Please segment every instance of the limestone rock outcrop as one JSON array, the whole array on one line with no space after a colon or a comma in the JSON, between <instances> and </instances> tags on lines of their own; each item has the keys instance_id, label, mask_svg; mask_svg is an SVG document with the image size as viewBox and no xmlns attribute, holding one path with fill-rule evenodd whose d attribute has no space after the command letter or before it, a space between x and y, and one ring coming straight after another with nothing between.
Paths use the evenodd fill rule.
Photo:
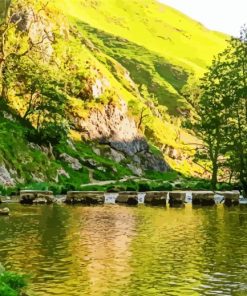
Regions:
<instances>
[{"instance_id":1,"label":"limestone rock outcrop","mask_svg":"<svg viewBox=\"0 0 247 296\"><path fill-rule=\"evenodd\" d=\"M134 119L135 118L129 117L127 104L122 99L118 106L111 103L107 104L103 109L93 109L87 118L80 118L75 116L73 119L76 130L80 132L83 138L87 140L93 140L103 145L108 145L112 149L108 153L110 158L114 159L119 163L128 157L132 158L138 165L131 163L129 167L132 172L137 176L141 176L143 170L153 170L161 172L169 170L169 168L162 156L156 156L149 151L149 147L147 141L139 132Z\"/></svg>"}]
</instances>

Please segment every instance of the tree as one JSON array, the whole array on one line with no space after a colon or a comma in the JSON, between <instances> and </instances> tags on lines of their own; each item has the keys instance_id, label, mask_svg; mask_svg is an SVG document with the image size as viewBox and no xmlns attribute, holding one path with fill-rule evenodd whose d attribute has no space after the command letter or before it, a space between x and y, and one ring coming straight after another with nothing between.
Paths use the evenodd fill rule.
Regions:
<instances>
[{"instance_id":1,"label":"tree","mask_svg":"<svg viewBox=\"0 0 247 296\"><path fill-rule=\"evenodd\" d=\"M213 190L216 188L219 167L222 165L226 167L230 165L230 169L239 175L239 179L246 193L247 193L247 100L247 75L246 71L247 67L247 32L245 27L241 32L241 37L231 39L226 50L218 55L213 61L207 72L201 80L199 86L199 90L194 91L191 95L197 102L193 104L194 110L194 119L190 126L202 141L202 146L197 149L197 155L202 156L211 161L212 169L212 176L211 181Z\"/></svg>"},{"instance_id":2,"label":"tree","mask_svg":"<svg viewBox=\"0 0 247 296\"><path fill-rule=\"evenodd\" d=\"M0 70L1 92L1 97L7 100L8 95L8 91L6 81L6 74L8 65L11 60L16 59L20 59L24 56L30 55L33 53L37 54L39 48L46 40L51 38L49 33L45 32L39 36L34 40L29 36L29 32L34 21L34 11L32 17L28 26L26 24L26 19L29 12L28 10L29 0L18 0L7 1L5 0L4 4L5 12L4 18L0 24Z\"/></svg>"},{"instance_id":3,"label":"tree","mask_svg":"<svg viewBox=\"0 0 247 296\"><path fill-rule=\"evenodd\" d=\"M225 135L228 119L228 111L226 107L226 98L225 96L226 92L222 91L225 86L225 73L221 56L214 59L212 64L208 71L200 81L200 91L196 90L190 94L199 101L194 102L194 120L186 125L191 128L202 141L202 144L197 146L196 151L196 158L210 159L212 172L211 179L211 185L213 190L215 190L218 179L218 171L221 164L222 166L222 160L221 156L224 149L224 141L226 134Z\"/></svg>"},{"instance_id":4,"label":"tree","mask_svg":"<svg viewBox=\"0 0 247 296\"><path fill-rule=\"evenodd\" d=\"M65 83L59 75L58 69L51 68L51 65L46 65L42 63L34 62L27 57L23 57L16 63L14 59L9 65L6 75L6 82L9 89L11 89L11 95L14 99L12 100L17 107L18 111L23 120L28 121L34 128L29 136L30 139L36 142L39 140L43 143L55 144L67 134L67 128L68 126L66 118L67 95L64 92L64 85Z\"/></svg>"},{"instance_id":5,"label":"tree","mask_svg":"<svg viewBox=\"0 0 247 296\"><path fill-rule=\"evenodd\" d=\"M240 38L232 38L228 48L225 52L225 60L226 58L225 66L228 70L228 78L227 82L231 91L231 96L229 110L230 108L230 117L229 130L230 136L228 140L228 145L227 149L231 158L232 168L237 174L246 195L247 195L247 28L243 27L240 34Z\"/></svg>"}]
</instances>

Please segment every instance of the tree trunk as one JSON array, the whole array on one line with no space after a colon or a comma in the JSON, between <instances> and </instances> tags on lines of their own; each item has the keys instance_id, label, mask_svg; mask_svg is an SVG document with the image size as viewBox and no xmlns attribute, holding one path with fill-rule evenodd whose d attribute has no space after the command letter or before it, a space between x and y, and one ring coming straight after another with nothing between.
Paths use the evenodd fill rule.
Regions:
<instances>
[{"instance_id":1,"label":"tree trunk","mask_svg":"<svg viewBox=\"0 0 247 296\"><path fill-rule=\"evenodd\" d=\"M216 190L216 186L218 182L218 167L217 162L213 162L212 175L211 180L211 184L212 190Z\"/></svg>"}]
</instances>

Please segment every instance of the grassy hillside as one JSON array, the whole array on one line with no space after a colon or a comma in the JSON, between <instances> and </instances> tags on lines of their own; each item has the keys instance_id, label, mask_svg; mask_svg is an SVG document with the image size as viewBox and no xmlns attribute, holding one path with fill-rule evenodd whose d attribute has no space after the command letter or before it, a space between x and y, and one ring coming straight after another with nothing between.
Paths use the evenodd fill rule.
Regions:
<instances>
[{"instance_id":1,"label":"grassy hillside","mask_svg":"<svg viewBox=\"0 0 247 296\"><path fill-rule=\"evenodd\" d=\"M115 59L129 70L132 78L138 85L143 84L147 85L150 92L155 94L161 104L166 105L171 113L176 114L176 109L182 105L184 101L180 94L181 89L186 82L190 73L201 75L214 56L226 46L226 35L208 30L202 25L170 7L151 0L147 1L139 0L132 1L120 0L119 1L111 0L106 1L100 0L71 0L64 0L62 1L55 1L56 5L78 26L82 33L95 43L103 52Z\"/></svg>"},{"instance_id":2,"label":"grassy hillside","mask_svg":"<svg viewBox=\"0 0 247 296\"><path fill-rule=\"evenodd\" d=\"M124 179L128 182L133 176L137 165L133 157L126 156L119 162L110 157L110 147L85 138L80 124L87 120L92 112L102 111L109 103L117 109L123 100L128 108L127 116L135 121L139 136L145 137L151 153L165 159L171 168L187 176L208 177L208 170L203 163L194 163L193 158L194 152L192 143L199 142L190 132L181 128L181 117L183 110L189 108L180 92L192 73L197 77L205 71L213 56L224 48L226 36L206 29L200 24L171 8L152 0L60 0L55 0L45 5L43 1L25 0L13 0L14 5L24 13L29 6L34 12L36 29L32 31L32 38L38 38L41 30L55 36L42 49L38 48L28 51L27 56L20 56L16 61L11 59L5 73L9 72L5 81L9 84L8 98L3 98L0 110L0 171L6 169L19 186L50 188L53 186L59 193L73 188L80 189L83 184L102 182L109 180L116 182L115 186L119 186L118 181ZM63 97L66 101L63 114L58 116L60 121L68 125L68 137L50 147L47 143L40 143L40 139L30 138L30 133L38 132L37 121L43 120L58 108L56 104L40 116L44 110L34 105L30 110L35 113L25 117L33 88L36 99L44 92L46 101L45 108L49 105L49 99ZM21 34L13 26L6 40L10 43L6 47L6 51L15 50L23 52L30 44L30 33L27 28ZM145 169L139 179L158 180L154 187L162 181L181 179L176 172L159 173ZM80 168L75 170L71 164L62 157L63 153L79 163ZM96 97L92 93L92 89L100 85L100 93ZM123 188L138 189L135 181ZM95 130L101 126L101 117L98 115ZM140 125L140 115L143 111L144 118ZM46 53L53 53L47 58ZM32 85L34 77L36 82Z\"/></svg>"}]
</instances>

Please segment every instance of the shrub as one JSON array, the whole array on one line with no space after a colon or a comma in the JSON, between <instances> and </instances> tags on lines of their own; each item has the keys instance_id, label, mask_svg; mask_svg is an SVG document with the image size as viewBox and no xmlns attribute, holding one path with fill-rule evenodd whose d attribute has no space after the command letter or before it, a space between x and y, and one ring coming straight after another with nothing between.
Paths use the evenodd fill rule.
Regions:
<instances>
[{"instance_id":1,"label":"shrub","mask_svg":"<svg viewBox=\"0 0 247 296\"><path fill-rule=\"evenodd\" d=\"M4 272L0 274L0 295L3 296L18 296L22 294L23 289L27 287L27 277L22 275L18 275L18 274L11 272Z\"/></svg>"},{"instance_id":2,"label":"shrub","mask_svg":"<svg viewBox=\"0 0 247 296\"><path fill-rule=\"evenodd\" d=\"M234 189L234 186L232 184L224 183L218 183L216 187L217 190L222 191L227 190L225 191L230 191Z\"/></svg>"},{"instance_id":3,"label":"shrub","mask_svg":"<svg viewBox=\"0 0 247 296\"><path fill-rule=\"evenodd\" d=\"M149 185L151 184L146 182L144 183L139 183L138 185L140 193L141 192L151 191L152 189L151 185Z\"/></svg>"},{"instance_id":4,"label":"shrub","mask_svg":"<svg viewBox=\"0 0 247 296\"><path fill-rule=\"evenodd\" d=\"M48 123L44 123L42 127L38 130L34 129L34 128L27 130L26 135L27 140L36 143L40 145L46 145L50 144L54 146L59 144L62 141L67 138L67 136L68 130L66 126L59 124L51 122L46 122Z\"/></svg>"},{"instance_id":5,"label":"shrub","mask_svg":"<svg viewBox=\"0 0 247 296\"><path fill-rule=\"evenodd\" d=\"M161 184L154 184L153 186L153 190L158 191L169 191L173 189L173 188L172 184L168 182L165 182Z\"/></svg>"}]
</instances>

